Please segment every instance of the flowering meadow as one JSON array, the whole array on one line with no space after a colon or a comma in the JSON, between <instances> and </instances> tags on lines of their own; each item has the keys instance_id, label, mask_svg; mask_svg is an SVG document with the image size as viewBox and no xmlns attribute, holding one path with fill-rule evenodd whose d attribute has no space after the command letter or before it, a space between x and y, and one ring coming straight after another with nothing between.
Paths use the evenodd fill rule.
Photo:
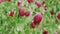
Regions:
<instances>
[{"instance_id":1,"label":"flowering meadow","mask_svg":"<svg viewBox=\"0 0 60 34\"><path fill-rule=\"evenodd\" d=\"M60 0L0 0L0 34L60 34Z\"/></svg>"}]
</instances>

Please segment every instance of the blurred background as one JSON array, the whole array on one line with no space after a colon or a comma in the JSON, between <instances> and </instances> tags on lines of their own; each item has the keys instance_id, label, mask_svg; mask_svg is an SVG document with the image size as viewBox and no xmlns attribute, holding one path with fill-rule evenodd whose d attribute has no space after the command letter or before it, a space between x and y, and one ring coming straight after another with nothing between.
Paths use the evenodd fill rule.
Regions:
<instances>
[{"instance_id":1,"label":"blurred background","mask_svg":"<svg viewBox=\"0 0 60 34\"><path fill-rule=\"evenodd\" d=\"M0 34L60 34L60 0L0 0ZM32 21L34 21L35 18L34 18L37 13L42 14L40 16L41 21L39 22L39 24L34 24L34 23L32 24ZM39 19L39 15L36 18L37 21ZM21 12L20 12L21 11ZM42 16L41 16L42 15ZM42 18L42 19L41 18ZM31 24L32 24L32 25Z\"/></svg>"}]
</instances>

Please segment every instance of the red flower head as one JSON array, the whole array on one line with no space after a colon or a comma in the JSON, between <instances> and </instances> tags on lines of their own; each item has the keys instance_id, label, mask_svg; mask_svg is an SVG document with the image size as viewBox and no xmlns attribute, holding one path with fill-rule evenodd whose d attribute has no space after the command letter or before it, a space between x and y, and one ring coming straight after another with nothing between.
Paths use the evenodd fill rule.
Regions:
<instances>
[{"instance_id":1,"label":"red flower head","mask_svg":"<svg viewBox=\"0 0 60 34\"><path fill-rule=\"evenodd\" d=\"M39 1L36 1L35 3L39 9L41 6L41 5Z\"/></svg>"},{"instance_id":2,"label":"red flower head","mask_svg":"<svg viewBox=\"0 0 60 34\"><path fill-rule=\"evenodd\" d=\"M60 19L60 12L57 13L57 18Z\"/></svg>"},{"instance_id":3,"label":"red flower head","mask_svg":"<svg viewBox=\"0 0 60 34\"><path fill-rule=\"evenodd\" d=\"M9 16L13 17L14 15L14 11L11 11L9 15Z\"/></svg>"},{"instance_id":4,"label":"red flower head","mask_svg":"<svg viewBox=\"0 0 60 34\"><path fill-rule=\"evenodd\" d=\"M19 7L21 3L19 2L17 2L17 4Z\"/></svg>"},{"instance_id":5,"label":"red flower head","mask_svg":"<svg viewBox=\"0 0 60 34\"><path fill-rule=\"evenodd\" d=\"M47 10L47 6L44 6L44 10Z\"/></svg>"},{"instance_id":6,"label":"red flower head","mask_svg":"<svg viewBox=\"0 0 60 34\"><path fill-rule=\"evenodd\" d=\"M0 0L0 4L2 1L3 0Z\"/></svg>"},{"instance_id":7,"label":"red flower head","mask_svg":"<svg viewBox=\"0 0 60 34\"><path fill-rule=\"evenodd\" d=\"M33 22L32 20L31 27L34 28L35 28L34 20Z\"/></svg>"},{"instance_id":8,"label":"red flower head","mask_svg":"<svg viewBox=\"0 0 60 34\"><path fill-rule=\"evenodd\" d=\"M36 23L39 24L42 20L42 15L38 13L34 16L34 20L33 18L35 25Z\"/></svg>"},{"instance_id":9,"label":"red flower head","mask_svg":"<svg viewBox=\"0 0 60 34\"><path fill-rule=\"evenodd\" d=\"M34 1L32 0L26 0L29 2L27 3L32 3Z\"/></svg>"},{"instance_id":10,"label":"red flower head","mask_svg":"<svg viewBox=\"0 0 60 34\"><path fill-rule=\"evenodd\" d=\"M20 8L19 9L19 14L20 16L24 16L25 14L24 10Z\"/></svg>"},{"instance_id":11,"label":"red flower head","mask_svg":"<svg viewBox=\"0 0 60 34\"><path fill-rule=\"evenodd\" d=\"M29 16L30 14L30 10L29 9L26 13L25 11L25 16Z\"/></svg>"},{"instance_id":12,"label":"red flower head","mask_svg":"<svg viewBox=\"0 0 60 34\"><path fill-rule=\"evenodd\" d=\"M48 31L46 30L42 33L44 34L48 34Z\"/></svg>"}]
</instances>

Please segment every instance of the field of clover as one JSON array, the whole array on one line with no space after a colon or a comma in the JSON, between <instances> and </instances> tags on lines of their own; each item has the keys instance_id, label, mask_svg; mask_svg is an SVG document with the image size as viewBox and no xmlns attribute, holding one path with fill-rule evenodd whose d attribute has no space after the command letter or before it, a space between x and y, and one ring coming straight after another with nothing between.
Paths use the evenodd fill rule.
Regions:
<instances>
[{"instance_id":1,"label":"field of clover","mask_svg":"<svg viewBox=\"0 0 60 34\"><path fill-rule=\"evenodd\" d=\"M60 34L60 0L0 0L0 34Z\"/></svg>"}]
</instances>

